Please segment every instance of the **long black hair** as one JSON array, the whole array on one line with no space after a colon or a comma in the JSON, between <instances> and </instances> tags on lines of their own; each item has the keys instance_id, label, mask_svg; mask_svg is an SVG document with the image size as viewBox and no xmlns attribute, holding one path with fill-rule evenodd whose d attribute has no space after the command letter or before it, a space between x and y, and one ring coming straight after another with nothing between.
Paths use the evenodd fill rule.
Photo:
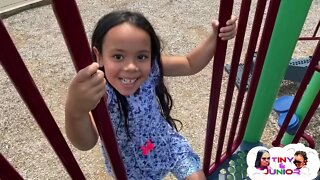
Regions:
<instances>
[{"instance_id":1,"label":"long black hair","mask_svg":"<svg viewBox=\"0 0 320 180\"><path fill-rule=\"evenodd\" d=\"M98 22L93 32L92 37L91 48L95 47L101 55L103 52L102 46L103 44L103 40L108 31L112 28L116 26L124 23L128 23L143 30L149 34L151 42L151 60L153 65L155 60L159 67L160 75L158 83L155 89L158 100L161 106L161 112L171 127L178 131L175 121L179 122L182 125L180 121L171 117L170 114L172 107L173 103L172 98L167 89L164 83L163 76L163 69L161 59L161 46L160 41L153 28L149 21L140 13L136 12L124 11L114 11L102 17ZM113 87L116 95L121 117L124 117L124 123L128 136L130 137L129 131L128 118L128 103L126 97L122 95ZM92 52L93 58L97 62L97 58L94 52Z\"/></svg>"}]
</instances>

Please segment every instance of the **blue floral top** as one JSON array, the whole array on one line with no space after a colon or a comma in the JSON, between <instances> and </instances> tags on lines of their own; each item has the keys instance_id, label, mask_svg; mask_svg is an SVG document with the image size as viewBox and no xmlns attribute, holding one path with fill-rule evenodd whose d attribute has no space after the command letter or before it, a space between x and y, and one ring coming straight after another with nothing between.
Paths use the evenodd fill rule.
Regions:
<instances>
[{"instance_id":1,"label":"blue floral top","mask_svg":"<svg viewBox=\"0 0 320 180\"><path fill-rule=\"evenodd\" d=\"M161 113L161 107L156 95L155 88L159 80L159 68L156 62L152 65L152 70L148 78L141 86L139 92L127 97L128 105L128 116L130 139L127 135L124 124L124 120L121 120L120 111L117 103L117 99L114 90L107 84L107 104L109 113L113 126L116 137L127 173L128 179L161 179L169 172L170 172L178 161L185 158L192 150L185 139L180 135L170 126ZM107 171L112 175L111 168L105 149L102 147L106 162Z\"/></svg>"}]
</instances>

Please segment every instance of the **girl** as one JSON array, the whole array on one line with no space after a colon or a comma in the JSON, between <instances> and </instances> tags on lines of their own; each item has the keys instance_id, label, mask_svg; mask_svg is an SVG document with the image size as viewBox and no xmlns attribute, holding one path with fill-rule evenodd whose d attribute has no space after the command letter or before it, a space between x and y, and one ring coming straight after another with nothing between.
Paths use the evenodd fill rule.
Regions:
<instances>
[{"instance_id":1,"label":"girl","mask_svg":"<svg viewBox=\"0 0 320 180\"><path fill-rule=\"evenodd\" d=\"M204 68L212 58L215 52L217 35L224 40L232 39L236 33L236 17L232 17L227 23L227 26L220 29L220 33L217 32L218 22L214 20L212 24L213 30L210 36L190 53L185 56L161 56L160 52L161 48L159 40L153 28L146 18L140 13L124 11L117 11L104 16L98 22L92 36L92 45L93 57L96 62L79 71L70 84L65 109L67 136L74 146L81 150L88 150L94 147L98 139L96 127L89 112L94 108L102 97L106 95L108 111L110 116L126 170L129 179L162 179L168 172L172 172L178 179L206 179L200 167L200 160L185 139L177 133L176 120L171 117L172 99L163 81L163 76L183 76L195 74ZM111 168L103 147L102 147L106 161L107 169L111 174Z\"/></svg>"}]
</instances>

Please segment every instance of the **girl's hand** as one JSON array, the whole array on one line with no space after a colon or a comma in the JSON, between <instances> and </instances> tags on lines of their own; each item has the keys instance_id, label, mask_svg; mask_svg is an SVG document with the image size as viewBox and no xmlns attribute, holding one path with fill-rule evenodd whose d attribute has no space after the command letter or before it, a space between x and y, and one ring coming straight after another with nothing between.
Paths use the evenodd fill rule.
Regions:
<instances>
[{"instance_id":1,"label":"girl's hand","mask_svg":"<svg viewBox=\"0 0 320 180\"><path fill-rule=\"evenodd\" d=\"M226 26L221 28L220 27L220 31L218 35L222 40L229 40L235 37L237 30L237 25L236 20L237 22L237 18L236 16L232 16L231 19L230 19L226 22ZM219 22L215 20L214 20L212 24L213 28L213 29L217 29L218 25L219 27Z\"/></svg>"},{"instance_id":2,"label":"girl's hand","mask_svg":"<svg viewBox=\"0 0 320 180\"><path fill-rule=\"evenodd\" d=\"M104 77L104 73L100 70L98 70L99 66L98 63L92 63L92 64L83 69L81 69L73 79L69 87L67 99L67 107L71 112L79 114L83 114L87 113L96 107L100 100L105 94L106 81Z\"/></svg>"}]
</instances>

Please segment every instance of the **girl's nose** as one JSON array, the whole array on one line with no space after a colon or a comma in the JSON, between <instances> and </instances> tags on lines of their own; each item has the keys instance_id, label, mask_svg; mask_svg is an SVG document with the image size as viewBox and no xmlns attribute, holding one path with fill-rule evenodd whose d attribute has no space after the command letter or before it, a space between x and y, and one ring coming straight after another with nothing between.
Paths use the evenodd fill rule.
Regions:
<instances>
[{"instance_id":1,"label":"girl's nose","mask_svg":"<svg viewBox=\"0 0 320 180\"><path fill-rule=\"evenodd\" d=\"M127 71L137 71L138 69L137 65L133 62L135 61L131 61L127 63L125 69Z\"/></svg>"}]
</instances>

